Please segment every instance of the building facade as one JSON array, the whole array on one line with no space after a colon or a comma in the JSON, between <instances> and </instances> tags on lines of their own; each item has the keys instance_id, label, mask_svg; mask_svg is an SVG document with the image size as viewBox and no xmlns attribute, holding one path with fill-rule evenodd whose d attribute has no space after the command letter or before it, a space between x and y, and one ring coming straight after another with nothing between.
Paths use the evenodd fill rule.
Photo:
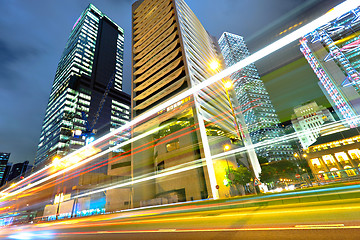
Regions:
<instances>
[{"instance_id":1,"label":"building facade","mask_svg":"<svg viewBox=\"0 0 360 240\"><path fill-rule=\"evenodd\" d=\"M2 186L5 182L7 177L7 171L8 167L7 167L10 155L10 153L8 153L0 152L0 182Z\"/></svg>"},{"instance_id":2,"label":"building facade","mask_svg":"<svg viewBox=\"0 0 360 240\"><path fill-rule=\"evenodd\" d=\"M311 145L306 151L307 155L306 159L310 167L313 174L318 181L332 181L351 178L359 176L360 158L360 133L359 128L354 128L335 133L330 135L319 137L316 142Z\"/></svg>"},{"instance_id":3,"label":"building facade","mask_svg":"<svg viewBox=\"0 0 360 240\"><path fill-rule=\"evenodd\" d=\"M279 125L279 120L268 93L265 88L265 86L258 73L256 66L252 63L232 75L231 78L234 84L236 95L240 105L240 110L244 116L247 127L251 137L253 144L283 136L284 136L284 131ZM243 37L230 33L224 32L218 41L227 67L229 67L244 59L250 55L249 51ZM272 144L256 150L257 154L265 158L269 161L274 161L286 159L290 160L293 159L293 151L291 145L287 143L282 143L280 144Z\"/></svg>"},{"instance_id":4,"label":"building facade","mask_svg":"<svg viewBox=\"0 0 360 240\"><path fill-rule=\"evenodd\" d=\"M29 161L24 161L26 162L18 163L13 164L11 169L9 173L7 181L10 181L16 178L24 175L29 168L30 170L32 166L29 165Z\"/></svg>"},{"instance_id":5,"label":"building facade","mask_svg":"<svg viewBox=\"0 0 360 240\"><path fill-rule=\"evenodd\" d=\"M294 108L294 113L291 121L294 129L297 134L300 141L303 149L305 149L315 142L318 137L319 137L322 125L327 122L335 122L335 119L329 110L313 101L314 102L308 102Z\"/></svg>"},{"instance_id":6,"label":"building facade","mask_svg":"<svg viewBox=\"0 0 360 240\"><path fill-rule=\"evenodd\" d=\"M70 152L83 146L93 130L108 124L108 132L126 123L130 118L130 96L122 91L122 83L124 36L124 30L94 6L90 4L74 24L57 68L43 123L35 164L50 162L54 156L63 156Z\"/></svg>"},{"instance_id":7,"label":"building facade","mask_svg":"<svg viewBox=\"0 0 360 240\"><path fill-rule=\"evenodd\" d=\"M300 49L303 54L319 79L318 83L323 92L340 118L346 121L347 126L354 127L359 125L358 115L360 112L359 86L360 82L359 72L360 68L360 47L359 49L360 38L356 33L360 28L360 8L355 8L349 12L307 34L300 41L301 44Z\"/></svg>"},{"instance_id":8,"label":"building facade","mask_svg":"<svg viewBox=\"0 0 360 240\"><path fill-rule=\"evenodd\" d=\"M244 146L245 135L240 132L234 112L236 104L231 101L231 90L224 87L224 80L207 88L186 97L154 114L154 117L145 122L134 127L132 131L133 137L140 136L150 130L158 129L155 133L133 143L132 148L132 174L134 178L154 173L158 176L141 187L134 187L134 205L153 205L159 202L187 201L212 197L217 198L230 190L222 184L224 177L221 161L212 161L210 156L224 151L222 146L227 143L233 146ZM195 15L183 0L140 0L133 3L132 16L132 50L132 117L136 118L185 91L200 83L221 70L222 58L219 48L215 39L209 35ZM228 163L236 165L242 161L246 165L250 161L257 174L261 171L255 154L252 155L254 162L244 154L239 154L237 158L228 159ZM206 164L188 171L181 172L169 177L161 177L164 172L194 163L205 160ZM215 62L220 66L216 69L209 67Z\"/></svg>"}]
</instances>

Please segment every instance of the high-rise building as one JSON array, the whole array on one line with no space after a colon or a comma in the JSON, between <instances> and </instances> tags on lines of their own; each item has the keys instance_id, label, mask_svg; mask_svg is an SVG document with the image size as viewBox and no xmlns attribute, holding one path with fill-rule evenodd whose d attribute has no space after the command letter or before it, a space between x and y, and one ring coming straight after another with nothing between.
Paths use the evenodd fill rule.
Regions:
<instances>
[{"instance_id":1,"label":"high-rise building","mask_svg":"<svg viewBox=\"0 0 360 240\"><path fill-rule=\"evenodd\" d=\"M321 128L324 123L335 122L335 119L328 109L322 106L318 106L316 102L312 101L313 102L308 102L294 108L294 113L291 120L293 127L295 130L301 143L303 149L307 148L316 141L320 134Z\"/></svg>"},{"instance_id":2,"label":"high-rise building","mask_svg":"<svg viewBox=\"0 0 360 240\"><path fill-rule=\"evenodd\" d=\"M360 67L360 50L359 45L360 41L360 37L357 33L360 29L360 8L358 7L305 35L300 41L301 44L300 49L303 54L319 79L318 84L336 112L339 117L344 120L348 126L353 127L358 126L360 122L358 118L360 111L360 79L359 75Z\"/></svg>"},{"instance_id":3,"label":"high-rise building","mask_svg":"<svg viewBox=\"0 0 360 240\"><path fill-rule=\"evenodd\" d=\"M12 163L8 163L5 169L3 177L0 183L0 186L2 186L8 181L8 177L12 166Z\"/></svg>"},{"instance_id":4,"label":"high-rise building","mask_svg":"<svg viewBox=\"0 0 360 240\"><path fill-rule=\"evenodd\" d=\"M134 197L135 206L139 200L141 205L152 204L145 201L156 202L153 198L164 199L168 201L184 201L212 197L216 198L220 195L224 195L229 188L223 185L225 171L220 165L221 161L212 161L212 155L224 152L223 145L227 143L233 146L243 146L246 138L238 128L235 115L236 103L231 100L231 90L224 86L224 82L220 82L198 92L190 95L159 111L151 119L133 128L133 137L139 136L149 130L158 129L153 135L144 137L132 144L133 151L132 158L133 176L138 177L153 173L158 174L185 164L195 163L201 159L205 159L207 165L183 172L170 177L155 178L142 188L135 186ZM140 0L133 3L132 16L132 64L132 118L138 117L149 112L154 108L202 82L217 72L221 70L222 58L221 53L216 41L209 35L195 15L183 0ZM261 171L254 153L250 159L244 154L239 154L237 160L229 158L227 163L236 165L242 163L246 165L250 161L256 175Z\"/></svg>"},{"instance_id":5,"label":"high-rise building","mask_svg":"<svg viewBox=\"0 0 360 240\"><path fill-rule=\"evenodd\" d=\"M16 178L24 175L28 169L31 169L31 166L29 166L29 161L24 161L26 162L18 163L13 164L8 176L7 181L10 181Z\"/></svg>"},{"instance_id":6,"label":"high-rise building","mask_svg":"<svg viewBox=\"0 0 360 240\"><path fill-rule=\"evenodd\" d=\"M4 177L6 177L6 171L10 155L10 153L8 153L0 152L0 183L4 184L3 179L4 181Z\"/></svg>"},{"instance_id":7,"label":"high-rise building","mask_svg":"<svg viewBox=\"0 0 360 240\"><path fill-rule=\"evenodd\" d=\"M123 29L90 3L74 24L57 68L42 128L35 164L50 161L55 155L62 156L84 145L87 138L92 130L107 125L109 131L126 123L130 117L130 96L122 91L124 34Z\"/></svg>"},{"instance_id":8,"label":"high-rise building","mask_svg":"<svg viewBox=\"0 0 360 240\"><path fill-rule=\"evenodd\" d=\"M277 138L284 135L284 131L279 125L279 120L268 93L265 88L264 84L259 75L256 66L252 63L243 68L232 75L231 78L234 84L236 95L240 105L240 110L244 116L247 127L251 137L252 142L255 144L263 141ZM230 33L224 32L218 41L227 67L229 67L251 55L243 38L243 37ZM279 144L272 144L256 150L257 154L265 158L269 161L274 161L286 159L293 159L293 150L290 144L286 143Z\"/></svg>"}]
</instances>

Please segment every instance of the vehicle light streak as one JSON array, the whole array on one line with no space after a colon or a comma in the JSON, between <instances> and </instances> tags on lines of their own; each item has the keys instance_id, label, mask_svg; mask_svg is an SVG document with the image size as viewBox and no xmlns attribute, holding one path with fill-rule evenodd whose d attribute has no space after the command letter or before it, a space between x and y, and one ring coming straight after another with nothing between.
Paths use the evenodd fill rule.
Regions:
<instances>
[{"instance_id":1,"label":"vehicle light streak","mask_svg":"<svg viewBox=\"0 0 360 240\"><path fill-rule=\"evenodd\" d=\"M117 149L130 143L138 140L146 136L154 133L160 130L162 128L160 127L159 127L133 138L123 143L121 143L117 145L99 153L73 165L69 166L66 168L51 175L36 182L30 184L24 187L13 192L7 193L6 197L10 197L20 193L33 187L45 182L49 180L65 173L78 167L82 165L106 154ZM1 200L5 197L1 197L0 200ZM80 150L84 150L82 147Z\"/></svg>"},{"instance_id":2,"label":"vehicle light streak","mask_svg":"<svg viewBox=\"0 0 360 240\"><path fill-rule=\"evenodd\" d=\"M64 157L59 161L65 161L90 148L127 129L129 129L139 123L149 118L163 109L205 88L230 75L246 66L259 60L265 57L307 34L315 29L340 16L359 5L360 5L360 0L347 0L334 8L322 16L298 29L284 37L276 41L235 64L232 66L218 73L204 81L183 92L171 99L146 112L119 128L107 134L84 147ZM34 186L38 185L54 177L64 173L88 162L95 158L103 155L120 147L119 145L108 149L99 154L98 154L71 166L50 176L10 193L7 197L15 195ZM34 173L15 184L18 185L26 181L30 178L54 166L54 164L51 164ZM281 137L279 141L284 141L293 138L294 136ZM8 188L0 192L0 196L12 189ZM229 154L234 151L238 152L239 149L235 149L226 153ZM267 145L278 141L270 142L272 141L266 141ZM133 140L129 140L125 143L127 144L131 141L135 141ZM249 149L246 146L243 150ZM3 195L0 200L4 199ZM260 145L262 146L266 143Z\"/></svg>"},{"instance_id":3,"label":"vehicle light streak","mask_svg":"<svg viewBox=\"0 0 360 240\"><path fill-rule=\"evenodd\" d=\"M112 162L107 162L107 160L101 161L103 162L98 163L94 166L95 165L90 166L84 169L90 169L86 171L79 174L75 174L80 172L80 170L73 173L69 176L65 177L67 178L61 181L64 182L71 179L72 179L78 176L94 170L97 169L107 164L109 164L115 161L119 161L118 157L117 159L110 161ZM166 140L165 142L167 142L179 137L190 133L195 131L197 129L194 129L188 132L184 133L180 135L176 135L176 136ZM47 188L56 185L56 181L51 181L53 182L46 183L41 190L44 190L45 185ZM194 124L190 126L189 126L174 133L171 134L174 134L180 132L186 129L186 128L190 128L195 126L198 124ZM220 114L211 118L212 119L224 115L224 112ZM136 152L135 153L139 152L154 146L155 145L153 145L146 147L146 148ZM227 117L216 120L218 121L212 122L212 124L223 120ZM57 162L56 164L55 162L55 167L58 167L59 163L60 165L64 162ZM163 128L167 126L168 125L163 125L163 126L156 129L154 130L157 131L161 129L159 128ZM119 148L124 145L118 145L115 147ZM100 156L99 155L95 155L93 159L94 159ZM151 143L152 142L141 145L147 145ZM95 166L100 164L105 163L96 167ZM79 152L82 153L77 155L79 155L83 154L83 152ZM70 177L71 175L75 175L75 176ZM155 143L155 140L151 141ZM136 148L140 148L142 146L140 146ZM35 186L33 183L31 186ZM51 175L55 177L57 176ZM135 150L133 149L134 150L129 150L131 151ZM207 126L211 124L206 125ZM152 134L152 133L153 132L149 133ZM126 142L123 143L126 144ZM144 134L143 137L145 136ZM167 137L170 135L166 136ZM69 159L72 160L74 159Z\"/></svg>"}]
</instances>

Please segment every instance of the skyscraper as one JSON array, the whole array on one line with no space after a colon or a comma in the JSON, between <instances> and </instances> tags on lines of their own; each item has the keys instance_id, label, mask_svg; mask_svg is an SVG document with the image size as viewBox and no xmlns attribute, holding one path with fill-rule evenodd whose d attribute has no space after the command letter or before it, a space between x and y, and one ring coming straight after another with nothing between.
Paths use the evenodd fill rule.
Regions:
<instances>
[{"instance_id":1,"label":"skyscraper","mask_svg":"<svg viewBox=\"0 0 360 240\"><path fill-rule=\"evenodd\" d=\"M301 44L300 49L304 55L313 70L319 79L318 84L341 120L342 118L348 126L353 127L358 126L360 122L358 118L360 111L360 78L359 74L360 68L360 47L359 49L360 38L357 33L360 29L360 8L358 7L330 22L305 35L300 41Z\"/></svg>"},{"instance_id":2,"label":"skyscraper","mask_svg":"<svg viewBox=\"0 0 360 240\"><path fill-rule=\"evenodd\" d=\"M16 178L17 177L23 176L28 169L31 169L31 166L29 166L29 161L24 161L26 162L18 163L13 164L8 176L8 179L6 180L10 181Z\"/></svg>"},{"instance_id":3,"label":"skyscraper","mask_svg":"<svg viewBox=\"0 0 360 240\"><path fill-rule=\"evenodd\" d=\"M7 166L10 155L10 153L8 153L0 152L0 183L1 183L0 187L3 183L4 185L4 178L7 177L6 174Z\"/></svg>"},{"instance_id":4,"label":"skyscraper","mask_svg":"<svg viewBox=\"0 0 360 240\"><path fill-rule=\"evenodd\" d=\"M227 188L222 182L225 174L217 172L217 162L211 159L213 154L223 152L223 145L227 143L243 147L245 137L240 134L231 102L228 96L230 90L225 87L224 82L220 82L189 96L185 97L174 104L157 112L153 118L133 128L133 138L151 129L159 129L156 133L133 143L133 149L145 148L132 154L133 176L136 177L155 172L159 174L166 170L202 159L206 160L206 166L201 167L184 172L168 178L158 178L141 189L135 189L134 201L158 198L171 198L175 196L179 201L206 198L211 196L215 198L224 193ZM132 117L138 117L201 82L221 70L222 58L217 42L209 35L195 15L183 0L140 0L133 3L132 18L133 27L132 56L133 63L132 86ZM246 154L239 154L238 162L248 163ZM255 155L255 160L251 164L256 169L256 173L261 172ZM216 184L221 184L220 190L216 189ZM154 145L143 148L153 141ZM215 69L218 64L219 68Z\"/></svg>"},{"instance_id":5,"label":"skyscraper","mask_svg":"<svg viewBox=\"0 0 360 240\"><path fill-rule=\"evenodd\" d=\"M43 124L35 164L50 160L56 155L62 156L75 149L85 145L86 136L84 134L108 124L109 131L128 122L130 114L130 96L122 92L122 75L124 34L123 29L94 6L90 4L75 22L58 65L49 99Z\"/></svg>"},{"instance_id":6,"label":"skyscraper","mask_svg":"<svg viewBox=\"0 0 360 240\"><path fill-rule=\"evenodd\" d=\"M252 63L232 75L231 78L234 83L235 92L240 105L240 110L244 116L245 120L251 139L254 144L267 140L274 139L284 135L284 131L278 126L279 122L276 112L272 104L268 93L265 88L263 81L261 80L255 65ZM224 32L218 41L227 67L229 67L251 55L243 38L243 37L230 33ZM259 155L266 158L269 161L273 161L285 159L293 159L293 151L291 146L285 142L277 145L272 144L256 150Z\"/></svg>"},{"instance_id":7,"label":"skyscraper","mask_svg":"<svg viewBox=\"0 0 360 240\"><path fill-rule=\"evenodd\" d=\"M329 110L322 106L317 105L317 103L313 101L314 102L308 102L294 108L294 114L291 121L294 129L297 133L302 146L305 150L309 146L316 141L320 134L321 127L324 123L335 122L335 120Z\"/></svg>"}]
</instances>

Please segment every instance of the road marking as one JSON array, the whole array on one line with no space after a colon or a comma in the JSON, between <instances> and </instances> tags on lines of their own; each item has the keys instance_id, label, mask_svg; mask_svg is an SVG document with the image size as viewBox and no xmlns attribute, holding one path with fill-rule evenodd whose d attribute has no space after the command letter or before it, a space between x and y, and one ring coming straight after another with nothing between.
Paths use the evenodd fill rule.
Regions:
<instances>
[{"instance_id":1,"label":"road marking","mask_svg":"<svg viewBox=\"0 0 360 240\"><path fill-rule=\"evenodd\" d=\"M317 229L334 228L343 228L346 226L343 224L321 224L319 225L295 225L295 228L304 228Z\"/></svg>"},{"instance_id":2,"label":"road marking","mask_svg":"<svg viewBox=\"0 0 360 240\"><path fill-rule=\"evenodd\" d=\"M77 235L106 234L119 234L154 233L178 233L201 232L220 232L253 231L273 231L296 230L317 230L322 229L326 230L333 229L360 229L360 226L345 226L342 224L330 224L326 225L297 225L294 227L272 227L250 228L230 228L208 229L169 229L147 230L120 230L108 231L86 232L77 232L57 233L54 234L58 235L69 235L73 234ZM308 226L316 226L316 228Z\"/></svg>"},{"instance_id":3,"label":"road marking","mask_svg":"<svg viewBox=\"0 0 360 240\"><path fill-rule=\"evenodd\" d=\"M158 232L173 232L177 231L177 229L158 229Z\"/></svg>"}]
</instances>

